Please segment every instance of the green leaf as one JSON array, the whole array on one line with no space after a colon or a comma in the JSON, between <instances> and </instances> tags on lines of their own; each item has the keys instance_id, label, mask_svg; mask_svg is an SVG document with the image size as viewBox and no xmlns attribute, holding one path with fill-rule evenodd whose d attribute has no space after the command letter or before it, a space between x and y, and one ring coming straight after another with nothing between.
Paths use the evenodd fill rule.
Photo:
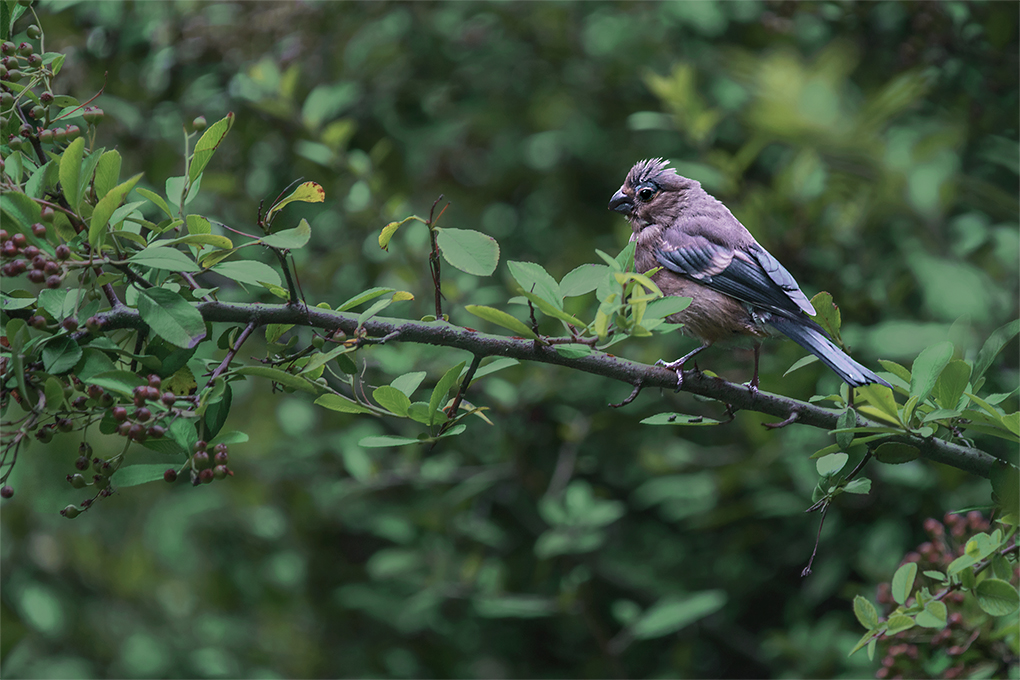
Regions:
<instances>
[{"instance_id":1,"label":"green leaf","mask_svg":"<svg viewBox=\"0 0 1020 680\"><path fill-rule=\"evenodd\" d=\"M526 325L515 317L503 311L490 307L479 305L466 305L465 310L478 317L510 330L519 336L530 339L537 339L538 336Z\"/></svg>"},{"instance_id":2,"label":"green leaf","mask_svg":"<svg viewBox=\"0 0 1020 680\"><path fill-rule=\"evenodd\" d=\"M1020 606L1020 593L1009 582L995 578L987 578L977 584L975 592L980 608L992 616L1007 616L1016 612Z\"/></svg>"},{"instance_id":3,"label":"green leaf","mask_svg":"<svg viewBox=\"0 0 1020 680\"><path fill-rule=\"evenodd\" d=\"M284 386L314 394L318 394L322 392L324 388L301 377L282 370L266 366L244 366L234 371L235 374L242 375L248 375L265 378L271 380Z\"/></svg>"},{"instance_id":4,"label":"green leaf","mask_svg":"<svg viewBox=\"0 0 1020 680\"><path fill-rule=\"evenodd\" d=\"M909 370L897 363L892 361L880 359L878 363L889 372L902 380L905 384L909 385L911 381L911 374Z\"/></svg>"},{"instance_id":5,"label":"green leaf","mask_svg":"<svg viewBox=\"0 0 1020 680\"><path fill-rule=\"evenodd\" d=\"M428 374L424 371L405 373L391 381L391 386L399 391L409 398Z\"/></svg>"},{"instance_id":6,"label":"green leaf","mask_svg":"<svg viewBox=\"0 0 1020 680\"><path fill-rule=\"evenodd\" d=\"M852 428L857 424L857 415L854 410L849 408L839 415L837 422L837 429ZM839 432L835 434L836 443L844 450L849 449L853 442L854 436L853 432Z\"/></svg>"},{"instance_id":7,"label":"green leaf","mask_svg":"<svg viewBox=\"0 0 1020 680\"><path fill-rule=\"evenodd\" d=\"M535 618L549 616L556 613L557 609L554 601L548 598L530 595L514 595L494 596L485 595L474 598L473 603L476 612L480 618Z\"/></svg>"},{"instance_id":8,"label":"green leaf","mask_svg":"<svg viewBox=\"0 0 1020 680\"><path fill-rule=\"evenodd\" d=\"M195 348L206 336L205 323L199 311L176 292L163 288L151 288L138 291L138 309L143 321L149 326L152 331L171 344L184 348Z\"/></svg>"},{"instance_id":9,"label":"green leaf","mask_svg":"<svg viewBox=\"0 0 1020 680\"><path fill-rule=\"evenodd\" d=\"M314 403L327 409L344 413L371 413L371 410L351 400L336 394L324 394L316 399Z\"/></svg>"},{"instance_id":10,"label":"green leaf","mask_svg":"<svg viewBox=\"0 0 1020 680\"><path fill-rule=\"evenodd\" d=\"M992 467L989 475L993 492L997 501L997 505L1002 508L1003 515L1020 514L1020 469L1003 462L996 462Z\"/></svg>"},{"instance_id":11,"label":"green leaf","mask_svg":"<svg viewBox=\"0 0 1020 680\"><path fill-rule=\"evenodd\" d=\"M589 355L595 353L594 349L588 345L577 343L568 343L566 344L559 344L555 345L555 349L558 354L566 358L573 359L581 358Z\"/></svg>"},{"instance_id":12,"label":"green leaf","mask_svg":"<svg viewBox=\"0 0 1020 680\"><path fill-rule=\"evenodd\" d=\"M231 445L249 442L249 436L247 433L239 431L230 431L219 434L207 442L210 447L220 443L224 444Z\"/></svg>"},{"instance_id":13,"label":"green leaf","mask_svg":"<svg viewBox=\"0 0 1020 680\"><path fill-rule=\"evenodd\" d=\"M59 375L71 370L82 357L82 348L67 335L55 337L42 348L42 356L44 367L47 373Z\"/></svg>"},{"instance_id":14,"label":"green leaf","mask_svg":"<svg viewBox=\"0 0 1020 680\"><path fill-rule=\"evenodd\" d=\"M119 180L122 162L120 154L117 150L108 150L100 156L95 170L94 188L96 196L105 196L116 186Z\"/></svg>"},{"instance_id":15,"label":"green leaf","mask_svg":"<svg viewBox=\"0 0 1020 680\"><path fill-rule=\"evenodd\" d=\"M560 320L577 328L584 328L588 325L578 318L563 311L560 307L553 304L537 294L527 291L521 293L536 306L543 314Z\"/></svg>"},{"instance_id":16,"label":"green leaf","mask_svg":"<svg viewBox=\"0 0 1020 680\"><path fill-rule=\"evenodd\" d=\"M914 583L918 569L917 564L913 562L909 562L899 567L892 578L891 587L891 593L897 604L903 605L910 596Z\"/></svg>"},{"instance_id":17,"label":"green leaf","mask_svg":"<svg viewBox=\"0 0 1020 680\"><path fill-rule=\"evenodd\" d=\"M111 482L117 487L129 487L155 481L162 481L166 470L173 467L171 464L140 464L124 466L115 471L111 478Z\"/></svg>"},{"instance_id":18,"label":"green leaf","mask_svg":"<svg viewBox=\"0 0 1020 680\"><path fill-rule=\"evenodd\" d=\"M908 616L895 614L890 616L886 623L886 633L888 636L892 636L916 626L914 619Z\"/></svg>"},{"instance_id":19,"label":"green leaf","mask_svg":"<svg viewBox=\"0 0 1020 680\"><path fill-rule=\"evenodd\" d=\"M640 424L657 425L707 426L722 424L720 421L700 416L696 416L670 412L665 412L648 417L642 420Z\"/></svg>"},{"instance_id":20,"label":"green leaf","mask_svg":"<svg viewBox=\"0 0 1020 680\"><path fill-rule=\"evenodd\" d=\"M1014 320L993 331L982 347L975 362L972 379L975 385L991 365L993 360L1007 343L1020 332L1020 320Z\"/></svg>"},{"instance_id":21,"label":"green leaf","mask_svg":"<svg viewBox=\"0 0 1020 680\"><path fill-rule=\"evenodd\" d=\"M423 443L419 439L390 435L382 435L380 436L368 436L363 438L358 442L360 446L367 448L379 448L403 446Z\"/></svg>"},{"instance_id":22,"label":"green leaf","mask_svg":"<svg viewBox=\"0 0 1020 680\"><path fill-rule=\"evenodd\" d=\"M211 267L212 271L240 283L255 285L261 285L266 284L280 286L282 282L280 275L273 267L255 260L238 260L227 262L221 262Z\"/></svg>"},{"instance_id":23,"label":"green leaf","mask_svg":"<svg viewBox=\"0 0 1020 680\"><path fill-rule=\"evenodd\" d=\"M148 247L129 258L130 262L140 266L156 269L184 272L196 272L201 270L198 264L188 256L176 248L165 246L157 242L157 244Z\"/></svg>"},{"instance_id":24,"label":"green leaf","mask_svg":"<svg viewBox=\"0 0 1020 680\"><path fill-rule=\"evenodd\" d=\"M20 231L27 233L31 225L40 219L41 209L38 203L19 191L10 191L0 195L0 209L20 227ZM5 228L10 228L5 221Z\"/></svg>"},{"instance_id":25,"label":"green leaf","mask_svg":"<svg viewBox=\"0 0 1020 680\"><path fill-rule=\"evenodd\" d=\"M186 221L188 233L190 235L206 235L211 233L211 224L209 219L203 216L195 214L187 216Z\"/></svg>"},{"instance_id":26,"label":"green leaf","mask_svg":"<svg viewBox=\"0 0 1020 680\"><path fill-rule=\"evenodd\" d=\"M952 360L944 368L938 378L933 389L933 395L937 403L945 409L956 409L969 383L972 367L968 362L960 360Z\"/></svg>"},{"instance_id":27,"label":"green leaf","mask_svg":"<svg viewBox=\"0 0 1020 680\"><path fill-rule=\"evenodd\" d=\"M173 219L173 214L166 202L163 198L151 190L144 188L137 188L136 191L141 195L151 201L165 213L169 218Z\"/></svg>"},{"instance_id":28,"label":"green leaf","mask_svg":"<svg viewBox=\"0 0 1020 680\"><path fill-rule=\"evenodd\" d=\"M919 402L923 402L930 394L940 374L953 357L953 344L947 341L943 341L922 351L914 361L911 370L910 396L917 396Z\"/></svg>"},{"instance_id":29,"label":"green leaf","mask_svg":"<svg viewBox=\"0 0 1020 680\"><path fill-rule=\"evenodd\" d=\"M342 312L347 311L387 293L391 293L396 290L392 288L377 287L365 291L349 299L337 307L335 311Z\"/></svg>"},{"instance_id":30,"label":"green leaf","mask_svg":"<svg viewBox=\"0 0 1020 680\"><path fill-rule=\"evenodd\" d=\"M563 297L572 297L586 294L595 290L611 271L608 266L596 264L583 264L565 275L559 285L560 293Z\"/></svg>"},{"instance_id":31,"label":"green leaf","mask_svg":"<svg viewBox=\"0 0 1020 680\"><path fill-rule=\"evenodd\" d=\"M896 423L900 423L900 411L895 399L893 392L889 387L877 384L870 384L855 388L858 394L874 407L875 412L868 414ZM867 413L867 408L858 408L862 412Z\"/></svg>"},{"instance_id":32,"label":"green leaf","mask_svg":"<svg viewBox=\"0 0 1020 680\"><path fill-rule=\"evenodd\" d=\"M648 303L644 316L645 320L664 318L684 310L691 304L692 300L691 298L676 296L667 296L662 298L656 299Z\"/></svg>"},{"instance_id":33,"label":"green leaf","mask_svg":"<svg viewBox=\"0 0 1020 680\"><path fill-rule=\"evenodd\" d=\"M386 385L375 389L373 392L373 398L384 408L394 414L405 418L411 403L407 395L398 389L390 385Z\"/></svg>"},{"instance_id":34,"label":"green leaf","mask_svg":"<svg viewBox=\"0 0 1020 680\"><path fill-rule=\"evenodd\" d=\"M489 276L494 272L498 263L500 253L498 243L491 236L472 230L443 228L433 227L437 233L437 244L448 263L462 271L477 276Z\"/></svg>"},{"instance_id":35,"label":"green leaf","mask_svg":"<svg viewBox=\"0 0 1020 680\"><path fill-rule=\"evenodd\" d=\"M920 450L916 447L911 445L897 442L885 442L877 447L874 452L874 457L880 462L888 464L900 464L909 462L918 458L920 454Z\"/></svg>"},{"instance_id":36,"label":"green leaf","mask_svg":"<svg viewBox=\"0 0 1020 680\"><path fill-rule=\"evenodd\" d=\"M935 629L941 629L946 627L947 623L947 606L942 602L937 600L926 603L923 611L918 613L915 620L918 626Z\"/></svg>"},{"instance_id":37,"label":"green leaf","mask_svg":"<svg viewBox=\"0 0 1020 680\"><path fill-rule=\"evenodd\" d=\"M259 239L259 242L267 246L288 250L300 248L307 244L310 239L311 233L311 228L307 220L302 218L297 227L291 229L283 230Z\"/></svg>"},{"instance_id":38,"label":"green leaf","mask_svg":"<svg viewBox=\"0 0 1020 680\"><path fill-rule=\"evenodd\" d=\"M78 193L82 161L85 143L85 137L79 137L69 144L61 155L59 171L60 183L65 199L73 209L78 210Z\"/></svg>"},{"instance_id":39,"label":"green leaf","mask_svg":"<svg viewBox=\"0 0 1020 680\"><path fill-rule=\"evenodd\" d=\"M504 357L497 358L482 366L475 372L472 382L472 384L483 377L496 372L519 364L520 362L516 359Z\"/></svg>"},{"instance_id":40,"label":"green leaf","mask_svg":"<svg viewBox=\"0 0 1020 680\"><path fill-rule=\"evenodd\" d=\"M871 491L871 479L865 478L857 478L848 482L843 488L843 492L852 494L867 495Z\"/></svg>"},{"instance_id":41,"label":"green leaf","mask_svg":"<svg viewBox=\"0 0 1020 680\"><path fill-rule=\"evenodd\" d=\"M229 249L233 248L233 244L229 238L221 235L207 234L194 234L173 239L157 242L163 246L170 246L182 244L196 246L211 246L218 249Z\"/></svg>"},{"instance_id":42,"label":"green leaf","mask_svg":"<svg viewBox=\"0 0 1020 680\"><path fill-rule=\"evenodd\" d=\"M544 268L537 264L529 262L508 261L507 265L511 274L523 291L530 293L544 300L558 309L562 309L562 296L559 285L556 281Z\"/></svg>"},{"instance_id":43,"label":"green leaf","mask_svg":"<svg viewBox=\"0 0 1020 680\"><path fill-rule=\"evenodd\" d=\"M325 199L325 192L321 185L311 181L307 181L298 186L293 192L271 208L267 214L267 220L271 219L275 213L279 212L284 207L292 202L322 203Z\"/></svg>"},{"instance_id":44,"label":"green leaf","mask_svg":"<svg viewBox=\"0 0 1020 680\"><path fill-rule=\"evenodd\" d=\"M130 398L135 387L145 384L145 381L139 376L133 372L121 370L114 370L95 374L88 378L81 378L87 384L93 384L126 397Z\"/></svg>"},{"instance_id":45,"label":"green leaf","mask_svg":"<svg viewBox=\"0 0 1020 680\"><path fill-rule=\"evenodd\" d=\"M447 400L447 395L450 390L459 380L462 370L465 366L467 362L461 362L448 370L442 377L437 384L432 393L429 404L429 415L431 420L431 424L435 424L437 417L437 413L445 404Z\"/></svg>"},{"instance_id":46,"label":"green leaf","mask_svg":"<svg viewBox=\"0 0 1020 680\"><path fill-rule=\"evenodd\" d=\"M232 126L234 119L234 115L231 111L227 116L208 127L197 143L188 170L188 179L193 184L202 173L220 144Z\"/></svg>"},{"instance_id":47,"label":"green leaf","mask_svg":"<svg viewBox=\"0 0 1020 680\"><path fill-rule=\"evenodd\" d=\"M820 292L811 299L811 303L816 311L815 321L821 325L830 336L839 346L843 343L840 338L841 316L838 306L834 304L832 296L827 291Z\"/></svg>"},{"instance_id":48,"label":"green leaf","mask_svg":"<svg viewBox=\"0 0 1020 680\"><path fill-rule=\"evenodd\" d=\"M110 190L97 204L93 212L89 228L89 244L95 249L101 244L103 233L108 224L111 217L127 196L134 186L142 178L142 172Z\"/></svg>"},{"instance_id":49,"label":"green leaf","mask_svg":"<svg viewBox=\"0 0 1020 680\"><path fill-rule=\"evenodd\" d=\"M816 460L816 468L819 475L824 476L835 474L841 470L847 463L849 456L845 453L834 453L822 457Z\"/></svg>"},{"instance_id":50,"label":"green leaf","mask_svg":"<svg viewBox=\"0 0 1020 680\"><path fill-rule=\"evenodd\" d=\"M726 604L727 596L723 590L707 590L683 596L668 596L663 598L641 615L629 628L632 638L642 640L658 638L675 632L720 610Z\"/></svg>"},{"instance_id":51,"label":"green leaf","mask_svg":"<svg viewBox=\"0 0 1020 680\"><path fill-rule=\"evenodd\" d=\"M868 630L872 630L878 626L878 615L875 606L867 599L862 596L858 595L854 597L853 604L854 614L861 625Z\"/></svg>"}]
</instances>

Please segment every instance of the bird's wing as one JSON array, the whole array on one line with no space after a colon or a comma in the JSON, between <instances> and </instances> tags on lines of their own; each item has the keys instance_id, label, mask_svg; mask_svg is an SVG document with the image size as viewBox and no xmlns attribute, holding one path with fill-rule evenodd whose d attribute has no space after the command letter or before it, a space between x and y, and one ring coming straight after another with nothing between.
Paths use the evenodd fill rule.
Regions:
<instances>
[{"instance_id":1,"label":"bird's wing","mask_svg":"<svg viewBox=\"0 0 1020 680\"><path fill-rule=\"evenodd\" d=\"M721 245L701 236L669 230L664 235L663 243L655 252L656 258L662 266L673 272L757 307L791 315L802 311L814 316L815 310L790 273L772 256L755 242L745 249L734 249Z\"/></svg>"}]
</instances>

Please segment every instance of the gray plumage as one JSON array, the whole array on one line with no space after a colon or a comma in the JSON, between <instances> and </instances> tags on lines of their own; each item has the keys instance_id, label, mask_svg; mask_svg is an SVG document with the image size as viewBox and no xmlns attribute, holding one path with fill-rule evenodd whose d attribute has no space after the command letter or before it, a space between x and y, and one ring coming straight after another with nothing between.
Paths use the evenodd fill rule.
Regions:
<instances>
[{"instance_id":1,"label":"gray plumage","mask_svg":"<svg viewBox=\"0 0 1020 680\"><path fill-rule=\"evenodd\" d=\"M632 241L636 241L635 265L638 272L663 267L653 278L664 294L692 298L688 308L668 318L671 322L684 324L684 331L702 340L702 346L681 359L664 365L676 371L681 382L683 362L714 343L738 336L750 336L755 342L755 371L751 389L757 389L757 362L760 339L778 333L788 337L816 356L851 386L888 383L841 351L811 317L817 313L788 270L766 251L722 203L704 191L697 181L680 176L661 159L651 159L634 164L620 190L613 197L608 207L625 215L633 227Z\"/></svg>"}]
</instances>

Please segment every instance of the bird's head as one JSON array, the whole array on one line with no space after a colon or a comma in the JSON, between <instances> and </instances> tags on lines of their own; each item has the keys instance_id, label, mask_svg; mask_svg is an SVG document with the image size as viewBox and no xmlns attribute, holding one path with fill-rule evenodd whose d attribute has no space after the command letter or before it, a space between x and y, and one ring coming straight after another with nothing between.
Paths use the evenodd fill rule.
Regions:
<instances>
[{"instance_id":1,"label":"bird's head","mask_svg":"<svg viewBox=\"0 0 1020 680\"><path fill-rule=\"evenodd\" d=\"M653 223L665 225L672 223L686 204L694 191L700 188L700 183L677 174L675 169L667 167L669 162L662 159L650 159L639 162L632 167L620 189L614 194L609 204L609 209L619 212L627 217L636 232Z\"/></svg>"}]
</instances>

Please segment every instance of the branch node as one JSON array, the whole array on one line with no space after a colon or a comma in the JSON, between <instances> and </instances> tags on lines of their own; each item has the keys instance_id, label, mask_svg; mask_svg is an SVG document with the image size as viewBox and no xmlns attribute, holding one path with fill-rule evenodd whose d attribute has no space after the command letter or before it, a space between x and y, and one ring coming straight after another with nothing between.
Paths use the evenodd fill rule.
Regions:
<instances>
[{"instance_id":1,"label":"branch node","mask_svg":"<svg viewBox=\"0 0 1020 680\"><path fill-rule=\"evenodd\" d=\"M792 410L787 418L779 422L767 423L763 422L761 426L771 429L779 429L787 426L797 421L800 416L800 412L797 410Z\"/></svg>"}]
</instances>

